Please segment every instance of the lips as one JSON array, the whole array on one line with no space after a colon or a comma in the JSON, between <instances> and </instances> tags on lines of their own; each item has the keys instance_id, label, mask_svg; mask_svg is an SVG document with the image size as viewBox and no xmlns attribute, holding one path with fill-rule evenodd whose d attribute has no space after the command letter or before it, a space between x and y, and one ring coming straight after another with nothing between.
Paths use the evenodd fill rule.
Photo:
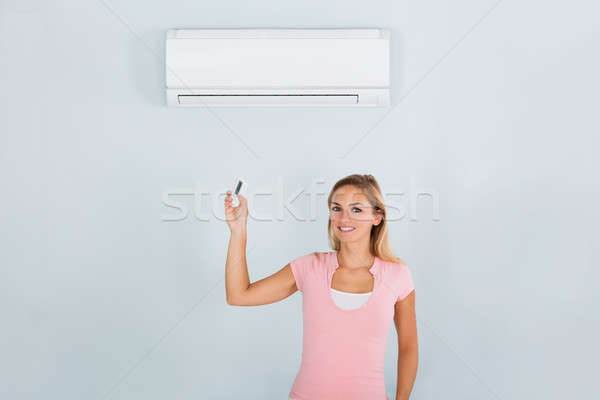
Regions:
<instances>
[{"instance_id":1,"label":"lips","mask_svg":"<svg viewBox=\"0 0 600 400\"><path fill-rule=\"evenodd\" d=\"M338 230L345 233L354 231L357 228L352 227L340 226L338 226Z\"/></svg>"}]
</instances>

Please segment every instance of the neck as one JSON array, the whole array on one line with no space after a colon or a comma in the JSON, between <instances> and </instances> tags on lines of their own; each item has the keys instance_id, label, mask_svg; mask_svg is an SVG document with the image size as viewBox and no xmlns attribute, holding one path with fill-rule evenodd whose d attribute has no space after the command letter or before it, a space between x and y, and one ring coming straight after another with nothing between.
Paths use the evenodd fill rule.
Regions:
<instances>
[{"instance_id":1,"label":"neck","mask_svg":"<svg viewBox=\"0 0 600 400\"><path fill-rule=\"evenodd\" d=\"M370 244L368 241L365 243L346 243L342 242L340 249L337 254L339 265L347 268L354 268L371 267L374 261L374 257L370 251Z\"/></svg>"}]
</instances>

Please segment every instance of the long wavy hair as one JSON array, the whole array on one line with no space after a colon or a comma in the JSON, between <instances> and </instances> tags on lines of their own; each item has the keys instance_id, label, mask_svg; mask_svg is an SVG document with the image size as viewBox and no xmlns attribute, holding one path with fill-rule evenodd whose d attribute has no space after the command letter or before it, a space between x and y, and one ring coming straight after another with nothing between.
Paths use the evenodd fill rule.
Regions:
<instances>
[{"instance_id":1,"label":"long wavy hair","mask_svg":"<svg viewBox=\"0 0 600 400\"><path fill-rule=\"evenodd\" d=\"M377 225L372 226L370 236L370 251L373 256L376 256L383 260L395 262L404 264L404 262L393 253L389 244L386 214L386 208L381 191L380 187L376 179L371 174L352 174L337 181L332 188L327 199L328 209L330 209L333 195L337 189L347 185L351 185L359 188L362 193L366 196L375 213L382 214L382 221ZM340 241L335 235L330 218L328 224L328 239L331 249L335 251L339 251L341 247ZM314 252L318 257L318 252Z\"/></svg>"}]
</instances>

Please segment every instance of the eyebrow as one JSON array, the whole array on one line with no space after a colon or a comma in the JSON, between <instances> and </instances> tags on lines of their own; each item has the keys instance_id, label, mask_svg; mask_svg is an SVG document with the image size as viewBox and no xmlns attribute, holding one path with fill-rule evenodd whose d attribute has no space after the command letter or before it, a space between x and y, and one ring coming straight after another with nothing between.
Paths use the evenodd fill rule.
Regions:
<instances>
[{"instance_id":1,"label":"eyebrow","mask_svg":"<svg viewBox=\"0 0 600 400\"><path fill-rule=\"evenodd\" d=\"M355 205L360 205L364 206L363 204L359 202L354 202L356 203L351 203L347 204L350 206ZM340 206L342 205L334 201L332 201L332 204L340 205Z\"/></svg>"}]
</instances>

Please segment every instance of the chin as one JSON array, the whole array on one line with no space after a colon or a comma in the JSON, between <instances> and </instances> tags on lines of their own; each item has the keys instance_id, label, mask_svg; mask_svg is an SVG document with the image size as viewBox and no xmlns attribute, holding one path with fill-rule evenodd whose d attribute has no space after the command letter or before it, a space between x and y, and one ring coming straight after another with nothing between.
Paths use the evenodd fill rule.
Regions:
<instances>
[{"instance_id":1,"label":"chin","mask_svg":"<svg viewBox=\"0 0 600 400\"><path fill-rule=\"evenodd\" d=\"M361 237L357 236L348 236L336 235L337 239L341 242L353 242L361 240Z\"/></svg>"}]
</instances>

